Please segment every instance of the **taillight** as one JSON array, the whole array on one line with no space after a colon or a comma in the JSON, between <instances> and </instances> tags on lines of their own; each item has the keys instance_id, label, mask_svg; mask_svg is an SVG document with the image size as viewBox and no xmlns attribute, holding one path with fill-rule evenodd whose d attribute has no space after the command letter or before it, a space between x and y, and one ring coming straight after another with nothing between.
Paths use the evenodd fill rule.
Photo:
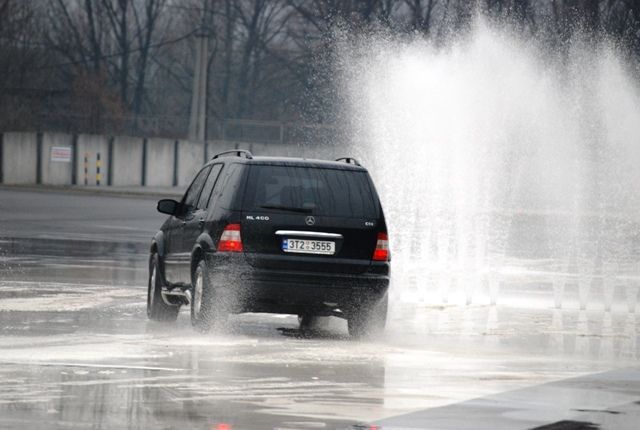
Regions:
<instances>
[{"instance_id":1,"label":"taillight","mask_svg":"<svg viewBox=\"0 0 640 430\"><path fill-rule=\"evenodd\" d=\"M240 224L228 224L223 231L220 237L218 244L217 250L220 252L243 252L243 247L241 239Z\"/></svg>"},{"instance_id":2,"label":"taillight","mask_svg":"<svg viewBox=\"0 0 640 430\"><path fill-rule=\"evenodd\" d=\"M388 237L387 233L378 233L376 247L374 251L372 259L375 261L389 261L389 256Z\"/></svg>"}]
</instances>

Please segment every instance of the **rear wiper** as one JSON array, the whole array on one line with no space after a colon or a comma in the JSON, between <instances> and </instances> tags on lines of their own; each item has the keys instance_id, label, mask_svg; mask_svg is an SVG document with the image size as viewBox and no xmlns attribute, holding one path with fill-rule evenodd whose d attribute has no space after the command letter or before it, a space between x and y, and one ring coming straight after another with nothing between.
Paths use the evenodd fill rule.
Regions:
<instances>
[{"instance_id":1,"label":"rear wiper","mask_svg":"<svg viewBox=\"0 0 640 430\"><path fill-rule=\"evenodd\" d=\"M307 213L307 214L312 212L311 208L292 207L280 205L262 205L261 208L267 209L271 209L287 211L294 212L303 213Z\"/></svg>"}]
</instances>

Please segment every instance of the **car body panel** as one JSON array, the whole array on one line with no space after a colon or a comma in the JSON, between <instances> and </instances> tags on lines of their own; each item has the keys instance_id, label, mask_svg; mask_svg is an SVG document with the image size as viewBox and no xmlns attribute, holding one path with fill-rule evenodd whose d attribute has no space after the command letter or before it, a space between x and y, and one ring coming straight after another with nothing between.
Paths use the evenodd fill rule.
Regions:
<instances>
[{"instance_id":1,"label":"car body panel","mask_svg":"<svg viewBox=\"0 0 640 430\"><path fill-rule=\"evenodd\" d=\"M336 308L346 311L359 305L363 299L380 298L388 291L390 275L390 265L386 263L377 264L375 268L371 268L355 277L348 273L337 273L298 270L288 270L268 268L256 268L243 263L243 258L240 254L211 252L206 255L209 265L216 268L212 275L214 285L225 289L225 296L234 298L235 312L269 312L298 314L311 311L318 315L335 315Z\"/></svg>"},{"instance_id":2,"label":"car body panel","mask_svg":"<svg viewBox=\"0 0 640 430\"><path fill-rule=\"evenodd\" d=\"M264 312L297 313L312 309L316 315L335 314L354 306L364 297L382 297L389 287L390 263L372 261L378 232L386 232L386 224L375 188L367 170L357 165L330 161L261 157L248 160L240 157L226 157L207 163L203 168L210 168L215 164L224 164L213 184L209 184L210 196L207 208L194 208L168 217L156 239L167 290L175 288L189 289L195 260L204 256L211 270L214 281L239 298L237 312ZM251 169L255 166L281 166L336 170L366 175L367 190L374 202L374 212L363 216L331 216L244 207ZM286 238L303 238L317 233L330 235L335 244L335 255L285 253L282 249L282 240ZM239 223L244 251L239 253L217 252L217 245L225 226ZM307 219L310 214L314 218L312 226ZM184 205L188 190L179 205ZM201 189L208 189L205 181Z\"/></svg>"}]
</instances>

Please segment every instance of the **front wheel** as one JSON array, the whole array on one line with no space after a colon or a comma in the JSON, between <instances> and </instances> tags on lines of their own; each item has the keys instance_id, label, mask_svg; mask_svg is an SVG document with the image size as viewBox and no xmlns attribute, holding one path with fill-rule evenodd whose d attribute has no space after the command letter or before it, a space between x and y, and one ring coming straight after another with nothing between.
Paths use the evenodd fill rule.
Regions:
<instances>
[{"instance_id":1,"label":"front wheel","mask_svg":"<svg viewBox=\"0 0 640 430\"><path fill-rule=\"evenodd\" d=\"M191 322L193 327L202 332L207 332L213 327L218 327L225 321L228 315L224 308L222 301L218 300L216 304L216 289L211 279L205 260L200 260L197 265L193 276L192 283L191 316Z\"/></svg>"},{"instance_id":2,"label":"front wheel","mask_svg":"<svg viewBox=\"0 0 640 430\"><path fill-rule=\"evenodd\" d=\"M380 336L384 332L386 324L388 305L388 295L386 292L384 296L377 301L369 302L364 302L359 308L352 310L347 319L349 335L353 338L376 337Z\"/></svg>"},{"instance_id":3,"label":"front wheel","mask_svg":"<svg viewBox=\"0 0 640 430\"><path fill-rule=\"evenodd\" d=\"M161 293L163 285L162 278L159 272L159 258L157 254L153 254L150 260L147 302L147 315L149 319L157 321L176 321L180 308L179 306L174 306L166 304L163 299Z\"/></svg>"}]
</instances>

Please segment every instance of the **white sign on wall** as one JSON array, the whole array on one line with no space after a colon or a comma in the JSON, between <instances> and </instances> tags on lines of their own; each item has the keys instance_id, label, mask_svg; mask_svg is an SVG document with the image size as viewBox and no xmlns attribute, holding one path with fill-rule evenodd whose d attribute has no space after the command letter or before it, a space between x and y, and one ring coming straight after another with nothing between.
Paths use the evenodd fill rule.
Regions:
<instances>
[{"instance_id":1,"label":"white sign on wall","mask_svg":"<svg viewBox=\"0 0 640 430\"><path fill-rule=\"evenodd\" d=\"M53 146L55 147L51 147L51 162L71 162L71 147L66 146L64 147L59 147Z\"/></svg>"}]
</instances>

